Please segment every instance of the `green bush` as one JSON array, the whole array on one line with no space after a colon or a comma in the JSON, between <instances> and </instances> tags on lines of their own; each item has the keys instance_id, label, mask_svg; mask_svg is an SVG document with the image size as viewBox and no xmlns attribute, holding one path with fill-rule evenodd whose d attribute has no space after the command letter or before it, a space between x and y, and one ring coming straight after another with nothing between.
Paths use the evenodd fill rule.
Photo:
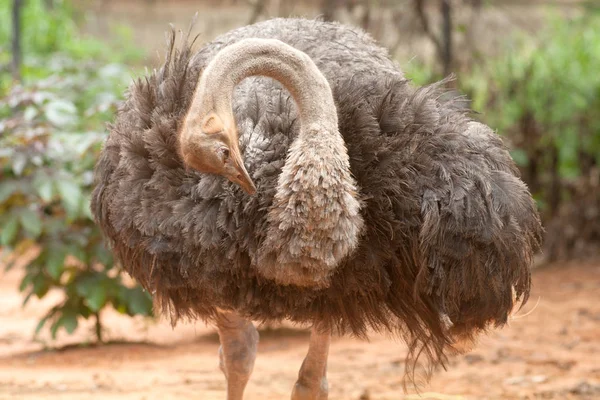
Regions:
<instances>
[{"instance_id":1,"label":"green bush","mask_svg":"<svg viewBox=\"0 0 600 400\"><path fill-rule=\"evenodd\" d=\"M118 30L119 37L109 45L95 38L83 36L79 31L76 23L81 17L67 0L53 0L51 9L47 7L48 0L28 0L24 2L21 18L21 40L24 59L21 71L24 80L33 80L45 78L53 71L45 67L45 58L50 57L57 53L65 54L74 60L87 60L91 59L121 63L137 61L141 58L142 54L139 48L130 45L132 38L132 31L120 26ZM11 57L12 23L11 17L12 1L0 1L0 65L8 64ZM11 76L8 71L0 72L0 95L5 95L12 84Z\"/></svg>"},{"instance_id":2,"label":"green bush","mask_svg":"<svg viewBox=\"0 0 600 400\"><path fill-rule=\"evenodd\" d=\"M553 18L544 30L535 36L507 36L506 46L497 57L485 57L470 69L460 74L457 81L460 90L472 99L472 108L481 114L473 116L486 123L504 136L514 159L521 169L523 179L528 185L538 203L546 230L544 256L548 260L596 257L600 248L600 179L600 30L600 6L590 1L583 15L573 18ZM407 76L419 84L426 84L439 79L433 67L414 61L403 66Z\"/></svg>"},{"instance_id":3,"label":"green bush","mask_svg":"<svg viewBox=\"0 0 600 400\"><path fill-rule=\"evenodd\" d=\"M118 61L123 60L110 47L90 39L79 43L76 28L69 17L73 13L66 4L56 4L49 19L40 10L42 0L28 0L24 12L24 31L35 30L35 34L25 34L23 40L25 63L22 71L23 83L10 83L0 101L0 246L14 250L17 256L32 248L37 254L26 264L26 272L19 288L25 295L24 304L33 296L43 298L50 289L57 288L65 293L64 301L51 309L39 323L36 333L47 323L54 338L61 327L71 334L76 329L79 317L96 316L96 337L101 340L100 311L109 304L120 312L130 315L151 315L151 297L138 286L125 285L109 251L105 247L99 230L92 220L89 207L94 164L105 137L104 124L112 118L122 93L130 80L130 70ZM6 36L6 13L0 19L0 41ZM6 58L6 49L0 49L0 59ZM6 71L1 78L3 82L9 82ZM82 43L93 43L89 51ZM41 32L47 35L42 39L38 38Z\"/></svg>"},{"instance_id":4,"label":"green bush","mask_svg":"<svg viewBox=\"0 0 600 400\"><path fill-rule=\"evenodd\" d=\"M572 20L558 19L541 35L521 41L506 51L504 55L486 64L461 79L464 89L474 99L474 108L484 112L481 118L509 138L515 159L522 169L524 177L538 201L546 219L552 218L563 201L569 200L568 187L580 177L588 176L600 163L600 13L591 13Z\"/></svg>"}]
</instances>

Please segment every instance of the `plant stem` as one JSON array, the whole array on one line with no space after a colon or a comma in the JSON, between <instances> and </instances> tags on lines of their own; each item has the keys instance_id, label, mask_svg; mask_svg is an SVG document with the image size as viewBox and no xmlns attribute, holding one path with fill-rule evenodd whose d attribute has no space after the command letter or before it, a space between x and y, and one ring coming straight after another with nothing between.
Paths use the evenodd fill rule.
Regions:
<instances>
[{"instance_id":1,"label":"plant stem","mask_svg":"<svg viewBox=\"0 0 600 400\"><path fill-rule=\"evenodd\" d=\"M21 18L22 0L13 0L12 17L12 60L11 64L12 74L14 80L20 80L21 76L20 71L22 54L21 43Z\"/></svg>"},{"instance_id":2,"label":"plant stem","mask_svg":"<svg viewBox=\"0 0 600 400\"><path fill-rule=\"evenodd\" d=\"M443 64L444 76L448 76L452 70L452 37L453 33L452 28L452 13L450 0L441 0L442 27L442 43L441 49L442 51L441 56Z\"/></svg>"},{"instance_id":3,"label":"plant stem","mask_svg":"<svg viewBox=\"0 0 600 400\"><path fill-rule=\"evenodd\" d=\"M98 343L102 343L103 342L102 335L102 327L100 319L100 315L98 311L97 313L94 314L94 315L96 319L95 324L95 331Z\"/></svg>"}]
</instances>

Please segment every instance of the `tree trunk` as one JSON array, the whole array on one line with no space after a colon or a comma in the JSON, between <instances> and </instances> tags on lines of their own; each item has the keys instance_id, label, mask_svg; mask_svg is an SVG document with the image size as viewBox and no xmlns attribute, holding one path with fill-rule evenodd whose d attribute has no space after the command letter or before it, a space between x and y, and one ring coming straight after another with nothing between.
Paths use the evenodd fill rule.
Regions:
<instances>
[{"instance_id":1,"label":"tree trunk","mask_svg":"<svg viewBox=\"0 0 600 400\"><path fill-rule=\"evenodd\" d=\"M451 0L441 0L442 26L442 52L441 56L442 60L444 75L447 76L452 72L452 61L453 56L452 51L452 19Z\"/></svg>"},{"instance_id":2,"label":"tree trunk","mask_svg":"<svg viewBox=\"0 0 600 400\"><path fill-rule=\"evenodd\" d=\"M292 14L293 6L293 0L279 0L278 11L278 16L281 17L288 17Z\"/></svg>"},{"instance_id":3,"label":"tree trunk","mask_svg":"<svg viewBox=\"0 0 600 400\"><path fill-rule=\"evenodd\" d=\"M361 19L361 27L366 31L368 31L370 27L371 13L371 0L363 0L363 4L365 8Z\"/></svg>"},{"instance_id":4,"label":"tree trunk","mask_svg":"<svg viewBox=\"0 0 600 400\"><path fill-rule=\"evenodd\" d=\"M321 12L323 17L324 22L325 21L333 21L336 7L336 0L322 0Z\"/></svg>"},{"instance_id":5,"label":"tree trunk","mask_svg":"<svg viewBox=\"0 0 600 400\"><path fill-rule=\"evenodd\" d=\"M249 20L248 24L253 24L257 22L260 17L265 11L267 4L268 0L256 0L253 5L253 8L251 16Z\"/></svg>"},{"instance_id":6,"label":"tree trunk","mask_svg":"<svg viewBox=\"0 0 600 400\"><path fill-rule=\"evenodd\" d=\"M481 55L477 47L476 37L479 32L479 27L481 18L482 0L471 0L470 20L465 35L466 46L468 50L469 57L465 61L465 65L460 65L468 71L472 71L472 66L481 60Z\"/></svg>"},{"instance_id":7,"label":"tree trunk","mask_svg":"<svg viewBox=\"0 0 600 400\"><path fill-rule=\"evenodd\" d=\"M17 80L21 80L21 75L20 70L22 59L21 36L21 13L23 2L22 0L13 0L12 17L12 58L11 67L13 79Z\"/></svg>"},{"instance_id":8,"label":"tree trunk","mask_svg":"<svg viewBox=\"0 0 600 400\"><path fill-rule=\"evenodd\" d=\"M98 344L99 343L103 343L102 331L102 327L99 312L95 313L94 312L95 320L95 332Z\"/></svg>"},{"instance_id":9,"label":"tree trunk","mask_svg":"<svg viewBox=\"0 0 600 400\"><path fill-rule=\"evenodd\" d=\"M539 166L543 162L544 152L540 150L539 143L539 133L533 115L527 111L520 121L520 130L522 133L522 142L517 147L523 148L527 156L527 165L523 171L523 179L528 186L533 195L537 195L542 189L542 184L540 180L540 170Z\"/></svg>"},{"instance_id":10,"label":"tree trunk","mask_svg":"<svg viewBox=\"0 0 600 400\"><path fill-rule=\"evenodd\" d=\"M442 67L444 75L448 75L451 71L452 63L452 31L451 8L451 0L440 0L440 9L442 16L441 30L439 35L432 30L425 8L425 0L414 0L413 4L417 16L420 21L423 31L427 37L431 40L435 47L436 55L439 63Z\"/></svg>"},{"instance_id":11,"label":"tree trunk","mask_svg":"<svg viewBox=\"0 0 600 400\"><path fill-rule=\"evenodd\" d=\"M556 216L560 203L562 190L560 177L559 170L559 156L558 149L556 145L552 145L550 155L550 176L549 201L549 212L550 218Z\"/></svg>"}]
</instances>

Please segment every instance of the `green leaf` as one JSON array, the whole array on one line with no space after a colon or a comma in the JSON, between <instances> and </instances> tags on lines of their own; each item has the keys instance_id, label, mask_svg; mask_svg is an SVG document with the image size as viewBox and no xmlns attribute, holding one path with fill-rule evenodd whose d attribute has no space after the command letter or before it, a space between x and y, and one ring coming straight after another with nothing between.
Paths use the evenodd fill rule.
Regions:
<instances>
[{"instance_id":1,"label":"green leaf","mask_svg":"<svg viewBox=\"0 0 600 400\"><path fill-rule=\"evenodd\" d=\"M78 295L82 297L86 298L92 294L94 287L100 284L101 277L96 274L90 275L92 274L88 274L80 278L76 283L76 290Z\"/></svg>"},{"instance_id":2,"label":"green leaf","mask_svg":"<svg viewBox=\"0 0 600 400\"><path fill-rule=\"evenodd\" d=\"M92 287L90 291L86 297L86 303L93 312L97 312L106 304L106 300L107 296L106 289L101 285Z\"/></svg>"},{"instance_id":3,"label":"green leaf","mask_svg":"<svg viewBox=\"0 0 600 400\"><path fill-rule=\"evenodd\" d=\"M58 280L60 277L64 269L64 264L65 258L67 253L65 248L61 246L56 246L48 249L48 256L46 262L46 270L52 278Z\"/></svg>"},{"instance_id":4,"label":"green leaf","mask_svg":"<svg viewBox=\"0 0 600 400\"><path fill-rule=\"evenodd\" d=\"M94 219L92 214L90 204L91 206L91 194L89 193L85 195L84 195L82 199L81 206L80 215L84 216L85 217L91 221L95 220Z\"/></svg>"},{"instance_id":5,"label":"green leaf","mask_svg":"<svg viewBox=\"0 0 600 400\"><path fill-rule=\"evenodd\" d=\"M64 128L75 125L77 121L77 109L72 102L62 99L58 99L51 101L45 105L45 116L52 124L60 128Z\"/></svg>"},{"instance_id":6,"label":"green leaf","mask_svg":"<svg viewBox=\"0 0 600 400\"><path fill-rule=\"evenodd\" d=\"M39 113L36 107L29 105L31 106L26 107L26 108L23 114L23 117L26 121L31 122L38 114Z\"/></svg>"},{"instance_id":7,"label":"green leaf","mask_svg":"<svg viewBox=\"0 0 600 400\"><path fill-rule=\"evenodd\" d=\"M15 153L12 159L12 169L15 175L20 176L24 170L27 164L27 159L26 155L20 152L16 152L18 153Z\"/></svg>"},{"instance_id":8,"label":"green leaf","mask_svg":"<svg viewBox=\"0 0 600 400\"><path fill-rule=\"evenodd\" d=\"M88 319L92 313L92 312L89 307L82 307L78 309L79 315L86 319Z\"/></svg>"},{"instance_id":9,"label":"green leaf","mask_svg":"<svg viewBox=\"0 0 600 400\"><path fill-rule=\"evenodd\" d=\"M39 176L33 181L33 185L41 199L47 203L51 201L53 197L54 192L53 183L51 179L47 176Z\"/></svg>"},{"instance_id":10,"label":"green leaf","mask_svg":"<svg viewBox=\"0 0 600 400\"><path fill-rule=\"evenodd\" d=\"M19 286L19 291L22 292L33 282L34 276L33 274L26 274L21 281L21 282Z\"/></svg>"},{"instance_id":11,"label":"green leaf","mask_svg":"<svg viewBox=\"0 0 600 400\"><path fill-rule=\"evenodd\" d=\"M79 295L85 298L86 304L93 312L97 312L106 304L107 298L107 294L111 281L106 275L99 273L94 273L96 274L86 276L80 279L76 284L76 290Z\"/></svg>"},{"instance_id":12,"label":"green leaf","mask_svg":"<svg viewBox=\"0 0 600 400\"><path fill-rule=\"evenodd\" d=\"M52 324L51 329L51 334L53 339L55 339L58 330L62 327L70 334L74 332L78 325L77 315L71 310L63 310L61 316Z\"/></svg>"},{"instance_id":13,"label":"green leaf","mask_svg":"<svg viewBox=\"0 0 600 400\"><path fill-rule=\"evenodd\" d=\"M67 245L68 253L70 255L74 257L79 261L86 263L88 258L86 253L84 249L83 248L79 246L74 244L69 244L71 245Z\"/></svg>"},{"instance_id":14,"label":"green leaf","mask_svg":"<svg viewBox=\"0 0 600 400\"><path fill-rule=\"evenodd\" d=\"M50 282L44 275L40 273L33 278L33 291L36 295L40 299L46 295L50 288Z\"/></svg>"},{"instance_id":15,"label":"green leaf","mask_svg":"<svg viewBox=\"0 0 600 400\"><path fill-rule=\"evenodd\" d=\"M151 315L152 311L152 300L149 294L140 287L136 287L129 290L127 298L129 311L133 315L137 314L147 316Z\"/></svg>"},{"instance_id":16,"label":"green leaf","mask_svg":"<svg viewBox=\"0 0 600 400\"><path fill-rule=\"evenodd\" d=\"M21 224L27 233L33 237L33 239L37 238L41 234L42 228L42 224L40 219L37 213L27 208L21 210L20 214L20 218Z\"/></svg>"},{"instance_id":17,"label":"green leaf","mask_svg":"<svg viewBox=\"0 0 600 400\"><path fill-rule=\"evenodd\" d=\"M110 267L113 263L113 258L112 254L102 243L98 243L95 247L95 256L96 260L106 267Z\"/></svg>"},{"instance_id":18,"label":"green leaf","mask_svg":"<svg viewBox=\"0 0 600 400\"><path fill-rule=\"evenodd\" d=\"M18 191L19 187L18 183L15 181L8 181L0 183L0 203L2 203L7 200L10 196L17 191Z\"/></svg>"},{"instance_id":19,"label":"green leaf","mask_svg":"<svg viewBox=\"0 0 600 400\"><path fill-rule=\"evenodd\" d=\"M76 314L72 312L68 312L68 313L63 314L59 320L59 322L66 330L69 334L72 334L78 326L78 322Z\"/></svg>"},{"instance_id":20,"label":"green leaf","mask_svg":"<svg viewBox=\"0 0 600 400\"><path fill-rule=\"evenodd\" d=\"M510 154L513 159L518 166L527 166L529 161L528 158L527 154L524 150L520 149L514 149L510 151Z\"/></svg>"},{"instance_id":21,"label":"green leaf","mask_svg":"<svg viewBox=\"0 0 600 400\"><path fill-rule=\"evenodd\" d=\"M22 306L24 307L29 301L33 295L34 294L33 292L29 292L25 297L22 302Z\"/></svg>"},{"instance_id":22,"label":"green leaf","mask_svg":"<svg viewBox=\"0 0 600 400\"><path fill-rule=\"evenodd\" d=\"M46 216L44 219L44 230L47 235L51 237L55 237L64 238L64 234L65 234L72 230L72 228L63 216L57 215L50 217Z\"/></svg>"},{"instance_id":23,"label":"green leaf","mask_svg":"<svg viewBox=\"0 0 600 400\"><path fill-rule=\"evenodd\" d=\"M56 320L51 326L50 331L51 329L51 335L52 339L56 339L56 335L58 330L60 327L59 320Z\"/></svg>"},{"instance_id":24,"label":"green leaf","mask_svg":"<svg viewBox=\"0 0 600 400\"><path fill-rule=\"evenodd\" d=\"M18 231L19 226L19 222L18 217L14 214L9 216L7 221L3 225L2 230L0 234L0 246L7 246L11 245Z\"/></svg>"},{"instance_id":25,"label":"green leaf","mask_svg":"<svg viewBox=\"0 0 600 400\"><path fill-rule=\"evenodd\" d=\"M62 200L63 205L66 211L70 218L75 218L79 211L80 204L82 200L82 193L81 189L77 184L70 180L57 180L57 188Z\"/></svg>"},{"instance_id":26,"label":"green leaf","mask_svg":"<svg viewBox=\"0 0 600 400\"><path fill-rule=\"evenodd\" d=\"M35 335L37 336L47 321L49 317L48 315L40 320L36 326L34 334Z\"/></svg>"}]
</instances>

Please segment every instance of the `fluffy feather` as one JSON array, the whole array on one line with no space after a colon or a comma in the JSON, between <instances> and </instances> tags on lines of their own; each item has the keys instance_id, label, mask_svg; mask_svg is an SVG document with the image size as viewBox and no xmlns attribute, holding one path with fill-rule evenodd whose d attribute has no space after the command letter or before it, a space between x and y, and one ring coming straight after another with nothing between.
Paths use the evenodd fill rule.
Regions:
<instances>
[{"instance_id":1,"label":"fluffy feather","mask_svg":"<svg viewBox=\"0 0 600 400\"><path fill-rule=\"evenodd\" d=\"M383 50L362 31L335 24L297 19L277 19L231 31L193 54L189 42L177 47L172 32L164 67L130 86L97 165L92 211L125 269L150 291L175 321L184 316L212 320L216 308L233 309L245 316L260 321L285 319L327 325L364 338L369 328L398 334L409 344L409 362L423 354L431 366L443 363L456 338L471 336L489 326L504 325L516 299L526 299L529 292L531 256L539 244L541 228L534 203L501 141L489 128L470 119L462 98L442 96L441 85L413 88ZM259 274L260 266L253 262L266 239L268 220L288 149L299 130L298 111L289 94L274 80L258 77L246 79L235 89L234 109L247 168L259 190L252 198L223 178L185 170L178 155L176 137L179 125L190 103L198 77L211 59L222 47L248 37L276 38L306 52L330 82L338 110L339 127L348 149L351 171L358 185L364 229L356 250L337 265L327 289L281 285Z\"/></svg>"}]
</instances>

